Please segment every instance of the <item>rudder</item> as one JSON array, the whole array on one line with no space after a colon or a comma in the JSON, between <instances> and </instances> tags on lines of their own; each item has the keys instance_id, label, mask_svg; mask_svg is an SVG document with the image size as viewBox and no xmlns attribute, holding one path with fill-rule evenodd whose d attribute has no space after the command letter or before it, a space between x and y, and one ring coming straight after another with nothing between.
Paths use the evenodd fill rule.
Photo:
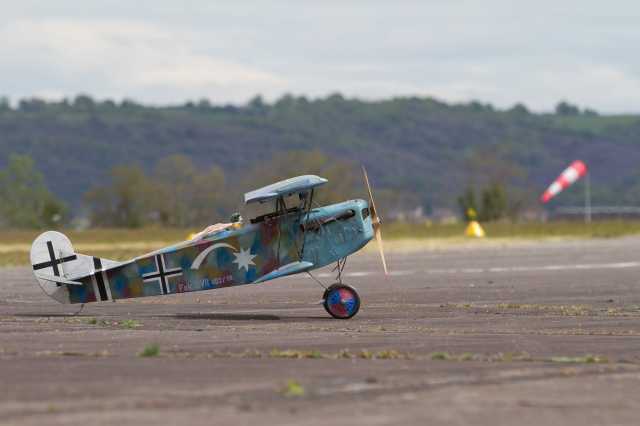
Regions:
<instances>
[{"instance_id":1,"label":"rudder","mask_svg":"<svg viewBox=\"0 0 640 426\"><path fill-rule=\"evenodd\" d=\"M58 231L48 231L39 235L33 242L30 254L30 258L35 277L43 291L49 296L60 303L67 304L71 302L69 286L78 285L84 285L80 282L74 280L93 275L96 271L119 265L117 262L76 253L68 237ZM106 300L102 294L105 290L100 287L101 296L98 300Z\"/></svg>"}]
</instances>

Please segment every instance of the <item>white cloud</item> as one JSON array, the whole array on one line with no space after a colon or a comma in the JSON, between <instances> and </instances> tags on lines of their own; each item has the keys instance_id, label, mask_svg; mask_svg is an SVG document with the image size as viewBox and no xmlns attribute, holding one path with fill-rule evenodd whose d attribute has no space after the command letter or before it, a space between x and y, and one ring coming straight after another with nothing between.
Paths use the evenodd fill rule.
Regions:
<instances>
[{"instance_id":1,"label":"white cloud","mask_svg":"<svg viewBox=\"0 0 640 426\"><path fill-rule=\"evenodd\" d=\"M639 110L637 101L640 97L640 79L626 70L609 65L596 64L549 70L538 75L538 79L534 84L539 87L544 87L547 95L559 99L567 99L583 105L597 105L606 110L614 110L631 112Z\"/></svg>"},{"instance_id":2,"label":"white cloud","mask_svg":"<svg viewBox=\"0 0 640 426\"><path fill-rule=\"evenodd\" d=\"M256 92L268 92L281 91L284 84L281 78L252 67L200 53L195 50L197 35L187 31L168 31L149 24L122 21L116 22L79 22L64 20L53 20L23 21L6 24L0 31L0 39L8 41L0 45L0 56L13 67L27 69L38 68L42 79L31 82L33 94L66 94L72 86L73 93L82 92L103 96L124 97L135 97L154 102L175 102L177 93L180 99L205 97L224 98L234 101L245 101L247 89ZM59 88L55 85L57 77Z\"/></svg>"},{"instance_id":3,"label":"white cloud","mask_svg":"<svg viewBox=\"0 0 640 426\"><path fill-rule=\"evenodd\" d=\"M51 4L25 0L4 9L0 21L0 76L5 84L1 90L14 97L46 93L72 95L83 91L100 97L129 98L155 103L172 103L209 96L214 102L243 102L258 92L272 99L286 92L317 96L339 91L348 95L371 99L402 95L434 96L451 101L467 101L475 98L504 108L520 101L537 110L549 110L561 98L603 111L639 111L640 59L633 54L640 43L637 23L640 19L640 3L625 0L611 4L576 0L525 2L502 0L473 1L455 0L390 2L385 0L308 2L277 0L234 2L187 1L178 5L167 0L132 4L123 0L85 2L61 0Z\"/></svg>"}]
</instances>

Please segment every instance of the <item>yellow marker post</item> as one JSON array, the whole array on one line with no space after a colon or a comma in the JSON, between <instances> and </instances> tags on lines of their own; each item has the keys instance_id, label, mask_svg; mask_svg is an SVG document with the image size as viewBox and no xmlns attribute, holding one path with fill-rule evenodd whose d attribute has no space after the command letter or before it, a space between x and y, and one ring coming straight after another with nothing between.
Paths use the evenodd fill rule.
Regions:
<instances>
[{"instance_id":1,"label":"yellow marker post","mask_svg":"<svg viewBox=\"0 0 640 426\"><path fill-rule=\"evenodd\" d=\"M476 219L477 215L476 211L472 208L468 208L467 212L467 216L469 223L465 231L465 235L468 237L482 238L486 236L485 232Z\"/></svg>"},{"instance_id":2,"label":"yellow marker post","mask_svg":"<svg viewBox=\"0 0 640 426\"><path fill-rule=\"evenodd\" d=\"M485 232L478 222L474 220L474 221L469 222L469 223L465 231L465 235L468 237L482 238L486 236Z\"/></svg>"}]
</instances>

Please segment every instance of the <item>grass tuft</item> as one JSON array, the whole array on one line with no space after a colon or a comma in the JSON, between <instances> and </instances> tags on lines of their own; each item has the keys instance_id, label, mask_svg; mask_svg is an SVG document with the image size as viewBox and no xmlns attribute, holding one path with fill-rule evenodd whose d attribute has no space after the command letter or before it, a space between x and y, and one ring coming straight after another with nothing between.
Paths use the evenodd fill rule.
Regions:
<instances>
[{"instance_id":1,"label":"grass tuft","mask_svg":"<svg viewBox=\"0 0 640 426\"><path fill-rule=\"evenodd\" d=\"M138 355L141 357L155 357L159 356L160 350L160 348L158 344L152 343L154 344L149 344L145 346L143 350Z\"/></svg>"},{"instance_id":2,"label":"grass tuft","mask_svg":"<svg viewBox=\"0 0 640 426\"><path fill-rule=\"evenodd\" d=\"M305 395L305 389L301 384L294 380L289 380L282 390L282 394L286 397L301 397Z\"/></svg>"},{"instance_id":3,"label":"grass tuft","mask_svg":"<svg viewBox=\"0 0 640 426\"><path fill-rule=\"evenodd\" d=\"M501 352L490 357L489 356L489 361L494 362L506 362L527 361L531 361L534 359L526 352L516 352L518 353L509 352L503 353Z\"/></svg>"},{"instance_id":4,"label":"grass tuft","mask_svg":"<svg viewBox=\"0 0 640 426\"><path fill-rule=\"evenodd\" d=\"M120 326L125 329L130 329L137 328L142 326L143 325L136 320L131 319L127 319L120 322Z\"/></svg>"},{"instance_id":5,"label":"grass tuft","mask_svg":"<svg viewBox=\"0 0 640 426\"><path fill-rule=\"evenodd\" d=\"M433 360L451 360L452 358L452 356L447 352L435 352L431 354L430 357Z\"/></svg>"},{"instance_id":6,"label":"grass tuft","mask_svg":"<svg viewBox=\"0 0 640 426\"><path fill-rule=\"evenodd\" d=\"M461 361L471 361L475 359L476 357L474 354L467 352L464 353L458 356L458 360Z\"/></svg>"},{"instance_id":7,"label":"grass tuft","mask_svg":"<svg viewBox=\"0 0 640 426\"><path fill-rule=\"evenodd\" d=\"M609 359L603 356L591 355L585 355L583 356L575 356L571 357L567 356L562 356L552 357L548 360L555 363L572 363L583 364L604 363L608 363Z\"/></svg>"}]
</instances>

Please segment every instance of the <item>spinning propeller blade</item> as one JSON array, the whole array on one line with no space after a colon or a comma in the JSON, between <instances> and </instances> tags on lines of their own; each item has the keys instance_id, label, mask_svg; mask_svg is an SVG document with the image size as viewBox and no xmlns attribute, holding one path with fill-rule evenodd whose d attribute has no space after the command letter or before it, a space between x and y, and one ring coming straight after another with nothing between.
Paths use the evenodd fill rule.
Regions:
<instances>
[{"instance_id":1,"label":"spinning propeller blade","mask_svg":"<svg viewBox=\"0 0 640 426\"><path fill-rule=\"evenodd\" d=\"M388 275L388 270L384 253L383 248L383 244L381 232L381 220L377 213L370 184L366 170L364 166L362 166L363 176L364 174L364 180L368 191L369 197L369 208L371 216L374 233L378 246L379 251L385 275Z\"/></svg>"},{"instance_id":2,"label":"spinning propeller blade","mask_svg":"<svg viewBox=\"0 0 640 426\"><path fill-rule=\"evenodd\" d=\"M383 244L381 232L379 227L375 229L375 238L376 238L383 267L385 275L388 275L388 270L384 254L383 248Z\"/></svg>"}]
</instances>

